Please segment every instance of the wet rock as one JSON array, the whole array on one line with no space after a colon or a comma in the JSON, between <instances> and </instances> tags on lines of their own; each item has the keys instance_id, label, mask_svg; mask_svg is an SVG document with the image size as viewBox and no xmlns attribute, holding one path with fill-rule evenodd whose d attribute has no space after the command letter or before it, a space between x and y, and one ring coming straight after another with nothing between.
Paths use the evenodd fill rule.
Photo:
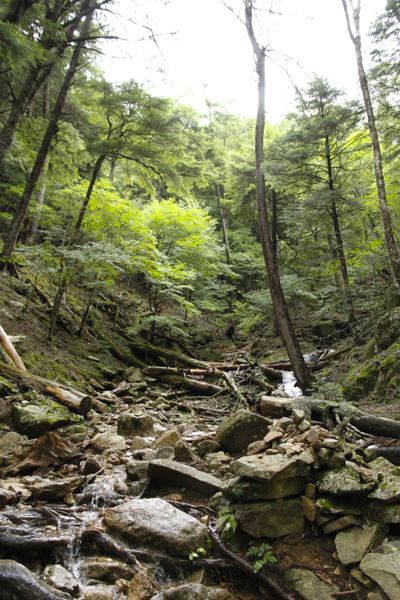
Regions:
<instances>
[{"instance_id":1,"label":"wet rock","mask_svg":"<svg viewBox=\"0 0 400 600\"><path fill-rule=\"evenodd\" d=\"M84 600L115 600L114 588L112 587L96 585L97 586L92 586L84 588L83 591Z\"/></svg>"},{"instance_id":2,"label":"wet rock","mask_svg":"<svg viewBox=\"0 0 400 600\"><path fill-rule=\"evenodd\" d=\"M268 426L272 424L270 420L257 414L244 410L240 410L222 422L219 426L214 440L218 443L223 451L232 452L236 452L245 451L250 443L263 439L268 432Z\"/></svg>"},{"instance_id":3,"label":"wet rock","mask_svg":"<svg viewBox=\"0 0 400 600\"><path fill-rule=\"evenodd\" d=\"M232 508L235 512L235 519L239 522L242 529L254 537L259 538L264 536L274 538L286 535L302 533L304 526L304 518L301 501L296 498L277 502L275 501L241 504L243 505L232 505Z\"/></svg>"},{"instance_id":4,"label":"wet rock","mask_svg":"<svg viewBox=\"0 0 400 600\"><path fill-rule=\"evenodd\" d=\"M161 434L158 439L154 442L153 447L156 448L160 448L170 446L174 446L181 438L181 434L177 428L173 428L166 431Z\"/></svg>"},{"instance_id":5,"label":"wet rock","mask_svg":"<svg viewBox=\"0 0 400 600\"><path fill-rule=\"evenodd\" d=\"M84 463L82 470L81 470L83 475L90 475L98 472L102 467L101 463L95 457L89 456L85 462Z\"/></svg>"},{"instance_id":6,"label":"wet rock","mask_svg":"<svg viewBox=\"0 0 400 600\"><path fill-rule=\"evenodd\" d=\"M58 404L49 400L40 400L33 404L24 406L21 404L13 404L12 409L12 415L16 428L21 434L26 435L30 438L37 438L47 432L69 424L71 420L71 415L67 407Z\"/></svg>"},{"instance_id":7,"label":"wet rock","mask_svg":"<svg viewBox=\"0 0 400 600\"><path fill-rule=\"evenodd\" d=\"M68 426L58 429L57 434L62 437L69 440L72 444L78 444L84 441L87 437L87 425L82 423L75 423Z\"/></svg>"},{"instance_id":8,"label":"wet rock","mask_svg":"<svg viewBox=\"0 0 400 600\"><path fill-rule=\"evenodd\" d=\"M234 600L235 597L226 590L220 589L212 589L203 585L194 583L190 583L185 585L177 587L164 591L164 600Z\"/></svg>"},{"instance_id":9,"label":"wet rock","mask_svg":"<svg viewBox=\"0 0 400 600\"><path fill-rule=\"evenodd\" d=\"M352 527L344 531L340 531L336 536L335 541L336 549L340 562L344 565L349 565L359 563L367 553L368 549L376 545L380 544L388 533L389 527L381 524L370 525L364 524L358 527Z\"/></svg>"},{"instance_id":10,"label":"wet rock","mask_svg":"<svg viewBox=\"0 0 400 600\"><path fill-rule=\"evenodd\" d=\"M42 573L41 578L48 584L59 590L69 593L73 597L77 597L79 594L79 583L69 571L60 565L47 565Z\"/></svg>"},{"instance_id":11,"label":"wet rock","mask_svg":"<svg viewBox=\"0 0 400 600\"><path fill-rule=\"evenodd\" d=\"M195 453L191 449L188 443L181 439L176 442L174 448L174 452L175 460L179 462L191 462L195 461L197 457Z\"/></svg>"},{"instance_id":12,"label":"wet rock","mask_svg":"<svg viewBox=\"0 0 400 600\"><path fill-rule=\"evenodd\" d=\"M221 448L220 447L219 443L214 440L205 440L201 442L200 442L197 447L197 451L200 457L204 457L208 454L217 452Z\"/></svg>"},{"instance_id":13,"label":"wet rock","mask_svg":"<svg viewBox=\"0 0 400 600\"><path fill-rule=\"evenodd\" d=\"M204 494L214 493L218 491L222 484L220 480L209 474L199 471L195 468L168 460L154 460L150 462L148 475L152 481L160 482L179 487L184 487L189 490Z\"/></svg>"},{"instance_id":14,"label":"wet rock","mask_svg":"<svg viewBox=\"0 0 400 600\"><path fill-rule=\"evenodd\" d=\"M31 486L31 492L34 498L40 500L53 500L62 498L68 494L73 492L87 480L84 476L77 476L58 480L53 480L45 479Z\"/></svg>"},{"instance_id":15,"label":"wet rock","mask_svg":"<svg viewBox=\"0 0 400 600\"><path fill-rule=\"evenodd\" d=\"M268 481L273 480L277 481L294 477L308 477L311 472L311 466L314 461L312 454L307 451L288 457L283 454L259 456L246 456L232 462L230 466L230 471L236 475L260 481Z\"/></svg>"},{"instance_id":16,"label":"wet rock","mask_svg":"<svg viewBox=\"0 0 400 600\"><path fill-rule=\"evenodd\" d=\"M0 578L1 600L8 600L24 599L29 600L71 600L72 598L70 594L60 591L44 582L38 580L30 570L13 560L0 560Z\"/></svg>"},{"instance_id":17,"label":"wet rock","mask_svg":"<svg viewBox=\"0 0 400 600\"><path fill-rule=\"evenodd\" d=\"M328 471L321 476L317 483L318 488L320 493L341 496L351 494L365 495L371 491L375 485L374 483L366 484L362 484L360 481L360 474L352 467L346 465L338 469Z\"/></svg>"},{"instance_id":18,"label":"wet rock","mask_svg":"<svg viewBox=\"0 0 400 600\"><path fill-rule=\"evenodd\" d=\"M133 578L130 584L128 592L128 600L150 600L156 592L156 589L153 582L145 572L138 572Z\"/></svg>"},{"instance_id":19,"label":"wet rock","mask_svg":"<svg viewBox=\"0 0 400 600\"><path fill-rule=\"evenodd\" d=\"M251 502L259 500L270 500L282 498L289 496L300 494L305 491L308 481L308 477L290 477L286 479L273 479L270 481L258 481L248 478L234 478L224 483L221 490L225 496L236 502Z\"/></svg>"},{"instance_id":20,"label":"wet rock","mask_svg":"<svg viewBox=\"0 0 400 600\"><path fill-rule=\"evenodd\" d=\"M390 554L383 554L371 553L366 555L360 563L360 568L364 573L378 584L391 600L400 600L400 552L394 552Z\"/></svg>"},{"instance_id":21,"label":"wet rock","mask_svg":"<svg viewBox=\"0 0 400 600\"><path fill-rule=\"evenodd\" d=\"M4 456L11 453L18 444L24 440L23 436L15 432L8 432L0 438L0 456Z\"/></svg>"},{"instance_id":22,"label":"wet rock","mask_svg":"<svg viewBox=\"0 0 400 600\"><path fill-rule=\"evenodd\" d=\"M102 581L109 583L114 583L119 579L131 579L135 574L137 569L133 566L122 562L116 559L106 558L107 559L98 560L89 558L83 561L79 568L81 576L88 580L92 579Z\"/></svg>"},{"instance_id":23,"label":"wet rock","mask_svg":"<svg viewBox=\"0 0 400 600\"><path fill-rule=\"evenodd\" d=\"M162 550L174 555L187 557L190 553L200 547L204 547L206 535L206 528L194 518L182 512L163 500L156 498L152 499L137 499L126 502L114 508L106 509L104 517L104 523L108 528L116 530L133 539L135 543Z\"/></svg>"},{"instance_id":24,"label":"wet rock","mask_svg":"<svg viewBox=\"0 0 400 600\"><path fill-rule=\"evenodd\" d=\"M145 437L154 435L154 422L152 416L147 414L139 414L122 413L118 418L117 434L127 437L138 436Z\"/></svg>"},{"instance_id":25,"label":"wet rock","mask_svg":"<svg viewBox=\"0 0 400 600\"><path fill-rule=\"evenodd\" d=\"M201 585L208 586L213 585L213 583L208 574L204 569L201 569L191 574L187 579L188 579L188 583L201 584Z\"/></svg>"},{"instance_id":26,"label":"wet rock","mask_svg":"<svg viewBox=\"0 0 400 600\"><path fill-rule=\"evenodd\" d=\"M106 450L110 449L117 452L122 452L126 450L126 445L124 437L110 432L96 434L91 441L91 444L94 449L100 453Z\"/></svg>"},{"instance_id":27,"label":"wet rock","mask_svg":"<svg viewBox=\"0 0 400 600\"><path fill-rule=\"evenodd\" d=\"M336 585L330 585L324 582L320 579L311 571L305 569L293 568L285 571L284 576L287 583L305 600L332 600L332 593L340 590Z\"/></svg>"},{"instance_id":28,"label":"wet rock","mask_svg":"<svg viewBox=\"0 0 400 600\"><path fill-rule=\"evenodd\" d=\"M138 481L147 477L148 477L149 465L149 461L131 461L126 464L126 471L128 479L132 481Z\"/></svg>"}]
</instances>

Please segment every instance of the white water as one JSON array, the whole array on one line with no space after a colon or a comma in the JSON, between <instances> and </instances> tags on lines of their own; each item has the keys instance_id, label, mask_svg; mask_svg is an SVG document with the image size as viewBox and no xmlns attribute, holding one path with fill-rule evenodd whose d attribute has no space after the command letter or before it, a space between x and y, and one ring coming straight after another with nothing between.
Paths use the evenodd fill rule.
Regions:
<instances>
[{"instance_id":1,"label":"white water","mask_svg":"<svg viewBox=\"0 0 400 600\"><path fill-rule=\"evenodd\" d=\"M302 396L302 392L300 387L296 386L296 379L293 371L283 371L282 373L283 379L281 384L278 389L284 390L289 396L293 398Z\"/></svg>"}]
</instances>

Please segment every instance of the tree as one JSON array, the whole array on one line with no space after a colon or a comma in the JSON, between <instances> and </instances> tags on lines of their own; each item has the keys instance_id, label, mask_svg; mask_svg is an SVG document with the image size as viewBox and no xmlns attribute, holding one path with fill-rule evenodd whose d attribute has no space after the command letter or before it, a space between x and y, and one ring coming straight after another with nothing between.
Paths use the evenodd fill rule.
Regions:
<instances>
[{"instance_id":1,"label":"tree","mask_svg":"<svg viewBox=\"0 0 400 600\"><path fill-rule=\"evenodd\" d=\"M262 168L264 160L265 95L266 82L265 77L265 64L267 48L259 43L256 37L253 25L253 19L255 11L255 0L244 0L245 16L245 25L253 50L258 81L258 107L255 134L256 184L256 191L261 240L271 296L272 297L276 320L288 353L294 372L302 391L306 391L312 379L312 375L306 365L290 318L288 309L280 282L276 260L270 234L266 198L265 180Z\"/></svg>"},{"instance_id":2,"label":"tree","mask_svg":"<svg viewBox=\"0 0 400 600\"><path fill-rule=\"evenodd\" d=\"M352 135L353 129L360 119L360 110L356 103L340 106L337 101L343 93L329 86L327 81L317 77L309 85L306 91L300 94L299 99L298 113L291 116L293 120L290 130L283 136L274 141L268 149L265 171L279 187L290 185L293 190L301 186L308 207L319 215L319 223L327 212L333 227L336 245L328 233L328 239L333 257L338 257L350 323L354 329L355 316L344 249L344 244L339 219L340 208L346 206L349 189L348 181L352 168L348 161L354 145L362 134Z\"/></svg>"},{"instance_id":3,"label":"tree","mask_svg":"<svg viewBox=\"0 0 400 600\"><path fill-rule=\"evenodd\" d=\"M374 168L380 208L383 224L386 245L395 282L400 290L400 260L392 225L391 218L387 202L385 183L383 172L380 144L375 120L375 116L370 94L368 82L363 63L361 45L360 18L361 7L360 0L349 0L352 12L354 31L351 24L347 2L347 0L342 0L348 32L355 49L358 71L360 86L362 91L368 122L372 145L374 160Z\"/></svg>"}]
</instances>

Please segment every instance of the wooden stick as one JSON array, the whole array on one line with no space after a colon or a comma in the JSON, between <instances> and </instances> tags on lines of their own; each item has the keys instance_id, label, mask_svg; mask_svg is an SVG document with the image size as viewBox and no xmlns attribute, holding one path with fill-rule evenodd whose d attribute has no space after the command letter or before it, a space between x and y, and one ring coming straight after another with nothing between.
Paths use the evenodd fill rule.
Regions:
<instances>
[{"instance_id":1,"label":"wooden stick","mask_svg":"<svg viewBox=\"0 0 400 600\"><path fill-rule=\"evenodd\" d=\"M22 371L27 371L21 359L12 344L9 338L4 330L0 324L0 342L6 352L12 360L15 365L18 369Z\"/></svg>"}]
</instances>

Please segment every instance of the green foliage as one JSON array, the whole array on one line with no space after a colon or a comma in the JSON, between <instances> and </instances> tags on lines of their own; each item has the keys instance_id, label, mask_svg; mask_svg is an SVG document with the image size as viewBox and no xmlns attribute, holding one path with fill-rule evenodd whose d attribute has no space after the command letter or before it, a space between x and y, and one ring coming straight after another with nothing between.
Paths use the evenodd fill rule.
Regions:
<instances>
[{"instance_id":1,"label":"green foliage","mask_svg":"<svg viewBox=\"0 0 400 600\"><path fill-rule=\"evenodd\" d=\"M201 547L200 547L198 548L197 548L196 552L191 552L189 555L189 559L192 560L199 558L200 555L206 556L207 554L207 550Z\"/></svg>"},{"instance_id":2,"label":"green foliage","mask_svg":"<svg viewBox=\"0 0 400 600\"><path fill-rule=\"evenodd\" d=\"M267 543L263 543L258 546L256 546L253 540L249 544L249 549L246 555L252 558L254 557L258 559L254 563L253 568L255 573L259 572L266 564L270 563L274 563L278 562L276 558L272 554L272 547Z\"/></svg>"},{"instance_id":3,"label":"green foliage","mask_svg":"<svg viewBox=\"0 0 400 600\"><path fill-rule=\"evenodd\" d=\"M221 526L223 525L221 536L222 541L228 545L231 549L236 550L236 542L234 536L238 524L235 518L233 510L229 507L226 507L219 512L217 525Z\"/></svg>"}]
</instances>

